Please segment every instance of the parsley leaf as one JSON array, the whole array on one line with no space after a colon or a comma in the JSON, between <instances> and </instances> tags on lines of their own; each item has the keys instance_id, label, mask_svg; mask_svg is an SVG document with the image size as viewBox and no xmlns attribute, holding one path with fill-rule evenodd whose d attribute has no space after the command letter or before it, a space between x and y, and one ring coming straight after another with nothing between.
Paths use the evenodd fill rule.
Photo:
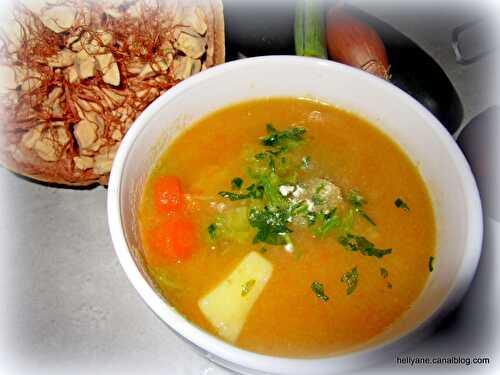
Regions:
<instances>
[{"instance_id":1,"label":"parsley leaf","mask_svg":"<svg viewBox=\"0 0 500 375\"><path fill-rule=\"evenodd\" d=\"M217 227L215 223L213 223L209 225L207 229L209 236L212 240L215 240L217 233Z\"/></svg>"},{"instance_id":2,"label":"parsley leaf","mask_svg":"<svg viewBox=\"0 0 500 375\"><path fill-rule=\"evenodd\" d=\"M311 288L313 292L314 292L316 296L325 302L326 302L330 299L329 298L324 292L324 285L317 281L315 281L311 284Z\"/></svg>"},{"instance_id":3,"label":"parsley leaf","mask_svg":"<svg viewBox=\"0 0 500 375\"><path fill-rule=\"evenodd\" d=\"M359 274L358 273L357 267L354 267L351 271L344 273L340 280L342 282L346 284L347 288L346 292L348 296L349 295L352 294L356 288L358 283Z\"/></svg>"},{"instance_id":4,"label":"parsley leaf","mask_svg":"<svg viewBox=\"0 0 500 375\"><path fill-rule=\"evenodd\" d=\"M349 192L348 199L349 203L353 206L356 213L358 214L371 224L375 226L376 226L376 224L371 218L363 209L363 207L366 203L366 201L364 197L360 195L358 191L354 189Z\"/></svg>"},{"instance_id":5,"label":"parsley leaf","mask_svg":"<svg viewBox=\"0 0 500 375\"><path fill-rule=\"evenodd\" d=\"M249 197L250 197L254 199L261 199L263 198L264 188L262 185L259 185L253 184L246 188L246 189L248 192Z\"/></svg>"},{"instance_id":6,"label":"parsley leaf","mask_svg":"<svg viewBox=\"0 0 500 375\"><path fill-rule=\"evenodd\" d=\"M380 273L382 277L383 279L384 277L384 279L388 277L389 273L388 273L387 269L386 269L382 267L380 269Z\"/></svg>"},{"instance_id":7,"label":"parsley leaf","mask_svg":"<svg viewBox=\"0 0 500 375\"><path fill-rule=\"evenodd\" d=\"M224 191L222 191L218 193L221 197L227 198L233 201L241 200L249 198L251 196L248 194L242 194Z\"/></svg>"},{"instance_id":8,"label":"parsley leaf","mask_svg":"<svg viewBox=\"0 0 500 375\"><path fill-rule=\"evenodd\" d=\"M410 209L408 205L400 198L397 198L394 203L397 208L400 208L406 211L410 211Z\"/></svg>"},{"instance_id":9,"label":"parsley leaf","mask_svg":"<svg viewBox=\"0 0 500 375\"><path fill-rule=\"evenodd\" d=\"M271 208L267 206L260 208L255 207L249 210L249 221L251 226L257 229L257 233L254 238L253 243L264 242L273 245L284 245L290 242L288 234L292 231L288 227L289 222L288 219L290 217L288 211L282 208Z\"/></svg>"},{"instance_id":10,"label":"parsley leaf","mask_svg":"<svg viewBox=\"0 0 500 375\"><path fill-rule=\"evenodd\" d=\"M255 279L250 279L252 280L248 280L246 283L242 285L241 296L243 297L247 295L255 285L256 281Z\"/></svg>"},{"instance_id":11,"label":"parsley leaf","mask_svg":"<svg viewBox=\"0 0 500 375\"><path fill-rule=\"evenodd\" d=\"M332 230L341 226L342 222L340 218L336 213L336 208L328 213L324 214L324 213L320 214L321 222L319 227L315 228L314 233L316 236L322 238L329 234Z\"/></svg>"},{"instance_id":12,"label":"parsley leaf","mask_svg":"<svg viewBox=\"0 0 500 375\"><path fill-rule=\"evenodd\" d=\"M233 190L237 190L241 189L242 186L244 181L243 180L243 179L239 177L236 177L231 181L231 185Z\"/></svg>"},{"instance_id":13,"label":"parsley leaf","mask_svg":"<svg viewBox=\"0 0 500 375\"><path fill-rule=\"evenodd\" d=\"M261 142L264 146L269 146L274 147L278 146L285 147L293 146L303 141L303 136L307 130L302 127L293 127L280 132L270 124L267 124L266 127L268 135L260 138Z\"/></svg>"},{"instance_id":14,"label":"parsley leaf","mask_svg":"<svg viewBox=\"0 0 500 375\"><path fill-rule=\"evenodd\" d=\"M429 272L433 272L434 268L434 260L435 260L434 256L431 256L430 255L428 264Z\"/></svg>"},{"instance_id":15,"label":"parsley leaf","mask_svg":"<svg viewBox=\"0 0 500 375\"><path fill-rule=\"evenodd\" d=\"M305 170L310 168L311 161L311 157L309 156L304 156L302 159L302 169Z\"/></svg>"},{"instance_id":16,"label":"parsley leaf","mask_svg":"<svg viewBox=\"0 0 500 375\"><path fill-rule=\"evenodd\" d=\"M374 256L378 258L382 258L384 256L392 253L392 249L377 249L374 244L362 236L361 236L348 233L338 238L339 243L347 249L353 251L359 251L362 255L369 256Z\"/></svg>"}]
</instances>

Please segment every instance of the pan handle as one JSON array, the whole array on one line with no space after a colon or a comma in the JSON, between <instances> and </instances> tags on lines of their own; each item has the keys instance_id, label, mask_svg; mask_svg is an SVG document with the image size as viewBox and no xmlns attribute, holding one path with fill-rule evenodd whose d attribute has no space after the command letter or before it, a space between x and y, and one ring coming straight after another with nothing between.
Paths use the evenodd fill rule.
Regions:
<instances>
[{"instance_id":1,"label":"pan handle","mask_svg":"<svg viewBox=\"0 0 500 375\"><path fill-rule=\"evenodd\" d=\"M462 65L470 65L490 54L494 51L494 48L490 46L484 46L485 34L484 36L485 27L488 27L488 21L484 19L477 19L473 21L465 23L452 30L452 43L451 43L455 56L456 62ZM472 53L466 51L471 48L473 49ZM471 47L472 43L475 45ZM478 44L481 48L478 48Z\"/></svg>"}]
</instances>

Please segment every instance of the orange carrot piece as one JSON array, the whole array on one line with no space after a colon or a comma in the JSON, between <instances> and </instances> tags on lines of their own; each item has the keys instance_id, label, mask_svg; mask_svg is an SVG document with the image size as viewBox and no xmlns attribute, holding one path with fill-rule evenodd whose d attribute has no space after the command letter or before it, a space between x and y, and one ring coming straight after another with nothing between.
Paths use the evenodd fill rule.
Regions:
<instances>
[{"instance_id":1,"label":"orange carrot piece","mask_svg":"<svg viewBox=\"0 0 500 375\"><path fill-rule=\"evenodd\" d=\"M192 220L183 215L174 215L152 230L149 234L149 249L148 260L157 264L172 262L179 262L187 260L192 256L196 248L197 244L196 228Z\"/></svg>"},{"instance_id":2,"label":"orange carrot piece","mask_svg":"<svg viewBox=\"0 0 500 375\"><path fill-rule=\"evenodd\" d=\"M160 176L154 183L154 201L157 212L160 213L171 214L180 211L184 208L184 196L181 185L181 182L179 178L175 176Z\"/></svg>"}]
</instances>

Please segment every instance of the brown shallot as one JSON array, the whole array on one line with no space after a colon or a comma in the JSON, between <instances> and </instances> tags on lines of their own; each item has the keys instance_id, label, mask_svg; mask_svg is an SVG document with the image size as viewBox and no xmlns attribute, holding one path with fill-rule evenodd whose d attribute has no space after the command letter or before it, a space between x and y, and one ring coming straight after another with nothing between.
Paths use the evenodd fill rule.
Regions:
<instances>
[{"instance_id":1,"label":"brown shallot","mask_svg":"<svg viewBox=\"0 0 500 375\"><path fill-rule=\"evenodd\" d=\"M389 64L384 44L375 30L364 22L349 13L343 6L335 5L329 11L327 15L327 45L329 57L338 62L358 68L387 80L390 78L389 71Z\"/></svg>"}]
</instances>

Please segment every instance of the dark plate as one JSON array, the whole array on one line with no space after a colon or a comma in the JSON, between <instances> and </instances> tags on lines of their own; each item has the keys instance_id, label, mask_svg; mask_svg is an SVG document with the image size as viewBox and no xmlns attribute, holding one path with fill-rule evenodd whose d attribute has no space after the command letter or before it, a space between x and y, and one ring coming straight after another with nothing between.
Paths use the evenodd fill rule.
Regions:
<instances>
[{"instance_id":1,"label":"dark plate","mask_svg":"<svg viewBox=\"0 0 500 375\"><path fill-rule=\"evenodd\" d=\"M462 105L454 88L446 75L437 62L415 43L388 24L358 9L350 7L350 11L360 17L377 30L384 42L391 66L391 82L412 96L436 116L452 135L460 126L463 115ZM270 2L227 0L224 3L225 10L227 61L238 59L239 54L249 57L267 55L294 54L294 47L293 30L295 6L293 1L284 2L270 1Z\"/></svg>"}]
</instances>

